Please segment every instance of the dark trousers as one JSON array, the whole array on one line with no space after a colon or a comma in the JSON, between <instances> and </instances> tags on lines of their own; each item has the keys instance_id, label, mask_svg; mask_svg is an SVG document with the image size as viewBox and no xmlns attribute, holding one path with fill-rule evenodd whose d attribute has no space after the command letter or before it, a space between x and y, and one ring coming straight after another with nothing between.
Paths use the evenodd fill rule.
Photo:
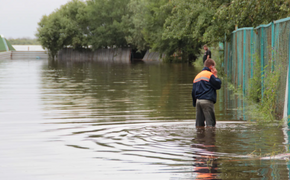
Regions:
<instances>
[{"instance_id":1,"label":"dark trousers","mask_svg":"<svg viewBox=\"0 0 290 180\"><path fill-rule=\"evenodd\" d=\"M214 127L216 124L215 114L214 109L214 103L212 101L203 99L197 99L196 106L196 126L205 126L205 121L206 123L206 125L209 126Z\"/></svg>"}]
</instances>

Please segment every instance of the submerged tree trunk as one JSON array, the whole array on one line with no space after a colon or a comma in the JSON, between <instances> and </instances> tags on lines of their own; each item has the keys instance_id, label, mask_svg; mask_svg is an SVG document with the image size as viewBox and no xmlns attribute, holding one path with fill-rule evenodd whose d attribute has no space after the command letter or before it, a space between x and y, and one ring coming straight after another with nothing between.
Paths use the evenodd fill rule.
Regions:
<instances>
[{"instance_id":1,"label":"submerged tree trunk","mask_svg":"<svg viewBox=\"0 0 290 180\"><path fill-rule=\"evenodd\" d=\"M50 51L49 49L48 53L50 61L51 60L55 60L56 59L56 55L57 53L53 51Z\"/></svg>"}]
</instances>

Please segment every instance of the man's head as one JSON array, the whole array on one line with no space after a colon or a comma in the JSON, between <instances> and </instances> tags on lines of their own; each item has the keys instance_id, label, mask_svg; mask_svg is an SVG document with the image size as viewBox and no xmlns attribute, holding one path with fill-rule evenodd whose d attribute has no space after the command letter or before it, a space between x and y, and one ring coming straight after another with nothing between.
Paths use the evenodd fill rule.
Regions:
<instances>
[{"instance_id":1,"label":"man's head","mask_svg":"<svg viewBox=\"0 0 290 180\"><path fill-rule=\"evenodd\" d=\"M207 51L208 50L208 46L205 44L203 47L203 49Z\"/></svg>"},{"instance_id":2,"label":"man's head","mask_svg":"<svg viewBox=\"0 0 290 180\"><path fill-rule=\"evenodd\" d=\"M204 67L208 67L208 68L212 69L212 66L213 68L216 64L214 60L212 59L207 59L204 63Z\"/></svg>"}]
</instances>

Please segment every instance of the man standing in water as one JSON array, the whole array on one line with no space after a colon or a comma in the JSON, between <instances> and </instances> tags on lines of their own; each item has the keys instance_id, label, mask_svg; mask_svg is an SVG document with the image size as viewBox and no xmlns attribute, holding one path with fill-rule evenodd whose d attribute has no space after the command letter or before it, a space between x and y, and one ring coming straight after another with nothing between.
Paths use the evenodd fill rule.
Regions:
<instances>
[{"instance_id":1,"label":"man standing in water","mask_svg":"<svg viewBox=\"0 0 290 180\"><path fill-rule=\"evenodd\" d=\"M216 103L216 90L220 89L221 87L221 81L218 77L217 75L217 71L215 67L215 61L211 59L209 59L205 61L203 70L196 76L193 82L192 96L193 100L193 106L196 107L196 126L198 127L205 126L204 120L205 122L206 120L206 125L210 127L214 127L216 123L215 115L214 110L214 103Z\"/></svg>"},{"instance_id":2,"label":"man standing in water","mask_svg":"<svg viewBox=\"0 0 290 180\"><path fill-rule=\"evenodd\" d=\"M203 48L205 50L203 58L203 63L208 59L212 58L211 57L211 51L209 50L207 45L204 45Z\"/></svg>"}]
</instances>

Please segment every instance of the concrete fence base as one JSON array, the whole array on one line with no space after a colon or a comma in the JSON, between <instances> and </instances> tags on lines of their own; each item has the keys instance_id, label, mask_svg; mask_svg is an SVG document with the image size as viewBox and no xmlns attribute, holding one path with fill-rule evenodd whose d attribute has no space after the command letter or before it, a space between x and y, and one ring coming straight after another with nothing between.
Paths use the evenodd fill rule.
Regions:
<instances>
[{"instance_id":1,"label":"concrete fence base","mask_svg":"<svg viewBox=\"0 0 290 180\"><path fill-rule=\"evenodd\" d=\"M48 59L48 56L47 52L43 51L9 51L7 52L0 52L0 60L17 60L34 59Z\"/></svg>"},{"instance_id":2,"label":"concrete fence base","mask_svg":"<svg viewBox=\"0 0 290 180\"><path fill-rule=\"evenodd\" d=\"M16 60L33 59L48 59L48 55L46 51L12 51L12 60Z\"/></svg>"},{"instance_id":3,"label":"concrete fence base","mask_svg":"<svg viewBox=\"0 0 290 180\"><path fill-rule=\"evenodd\" d=\"M77 51L70 48L67 48L60 50L57 55L57 60L60 61L73 61L77 62L90 61L110 62L114 62L129 63L131 60L131 54L132 50L129 48L104 49L100 49L93 51L86 50L81 51ZM0 52L0 60L15 60L36 59L49 59L48 53L45 51L10 51L6 52ZM166 56L163 54L161 54L157 52L150 52L148 50L142 60L146 62L156 62L154 61L160 62Z\"/></svg>"},{"instance_id":4,"label":"concrete fence base","mask_svg":"<svg viewBox=\"0 0 290 180\"><path fill-rule=\"evenodd\" d=\"M62 61L91 61L110 62L116 62L129 63L131 60L131 50L130 48L126 48L106 49L100 49L93 51L86 50L80 51L75 50L68 48L66 48L59 51L57 56L57 60Z\"/></svg>"},{"instance_id":5,"label":"concrete fence base","mask_svg":"<svg viewBox=\"0 0 290 180\"><path fill-rule=\"evenodd\" d=\"M7 51L9 52L0 52L0 60L10 60L11 58L11 51Z\"/></svg>"},{"instance_id":6,"label":"concrete fence base","mask_svg":"<svg viewBox=\"0 0 290 180\"><path fill-rule=\"evenodd\" d=\"M148 49L145 55L142 60L146 62L149 61L162 61L162 60L165 56L165 54L161 54L157 52L149 52L149 51Z\"/></svg>"}]
</instances>

